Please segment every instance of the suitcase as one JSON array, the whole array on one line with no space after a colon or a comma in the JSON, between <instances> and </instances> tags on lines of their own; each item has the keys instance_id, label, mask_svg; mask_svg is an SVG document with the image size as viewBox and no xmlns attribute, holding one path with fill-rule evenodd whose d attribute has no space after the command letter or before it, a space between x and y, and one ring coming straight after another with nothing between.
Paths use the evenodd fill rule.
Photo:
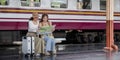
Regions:
<instances>
[{"instance_id":1,"label":"suitcase","mask_svg":"<svg viewBox=\"0 0 120 60\"><path fill-rule=\"evenodd\" d=\"M33 37L24 36L23 38L22 36L22 53L26 55L33 55L35 52L35 47L34 49L35 42L35 38Z\"/></svg>"}]
</instances>

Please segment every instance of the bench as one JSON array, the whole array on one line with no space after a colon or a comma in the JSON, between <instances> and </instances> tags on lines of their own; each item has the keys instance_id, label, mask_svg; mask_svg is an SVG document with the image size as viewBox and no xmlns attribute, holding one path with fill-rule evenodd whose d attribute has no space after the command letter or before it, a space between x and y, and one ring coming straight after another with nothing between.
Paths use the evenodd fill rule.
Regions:
<instances>
[{"instance_id":1,"label":"bench","mask_svg":"<svg viewBox=\"0 0 120 60\"><path fill-rule=\"evenodd\" d=\"M60 42L67 40L64 38L54 38L56 43L62 43Z\"/></svg>"},{"instance_id":2,"label":"bench","mask_svg":"<svg viewBox=\"0 0 120 60\"><path fill-rule=\"evenodd\" d=\"M62 43L60 42L67 40L64 38L53 38L55 39L55 43ZM22 45L22 41L14 41L13 44L21 46ZM56 48L58 51L59 48L56 44ZM19 50L21 50L21 47L19 47ZM18 52L21 53L21 51Z\"/></svg>"},{"instance_id":3,"label":"bench","mask_svg":"<svg viewBox=\"0 0 120 60\"><path fill-rule=\"evenodd\" d=\"M67 40L64 38L53 38L55 39L55 43L62 43L60 42ZM13 44L20 45L22 44L22 41L14 41Z\"/></svg>"}]
</instances>

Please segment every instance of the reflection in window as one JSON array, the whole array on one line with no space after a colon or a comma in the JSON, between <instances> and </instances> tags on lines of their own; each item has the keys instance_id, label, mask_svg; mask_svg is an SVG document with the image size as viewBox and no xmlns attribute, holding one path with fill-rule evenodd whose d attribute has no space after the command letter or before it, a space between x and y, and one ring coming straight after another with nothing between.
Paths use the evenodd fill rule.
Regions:
<instances>
[{"instance_id":1,"label":"reflection in window","mask_svg":"<svg viewBox=\"0 0 120 60\"><path fill-rule=\"evenodd\" d=\"M82 0L77 0L77 9L82 9L83 4Z\"/></svg>"},{"instance_id":2,"label":"reflection in window","mask_svg":"<svg viewBox=\"0 0 120 60\"><path fill-rule=\"evenodd\" d=\"M31 1L29 0L21 0L21 6L30 6ZM42 0L34 0L33 4L34 4L35 7L39 7L40 5L40 1Z\"/></svg>"},{"instance_id":3,"label":"reflection in window","mask_svg":"<svg viewBox=\"0 0 120 60\"><path fill-rule=\"evenodd\" d=\"M51 7L54 8L67 8L67 0L52 0L51 3Z\"/></svg>"},{"instance_id":4,"label":"reflection in window","mask_svg":"<svg viewBox=\"0 0 120 60\"><path fill-rule=\"evenodd\" d=\"M82 8L85 9L91 9L91 0L82 0L83 4Z\"/></svg>"},{"instance_id":5,"label":"reflection in window","mask_svg":"<svg viewBox=\"0 0 120 60\"><path fill-rule=\"evenodd\" d=\"M100 10L106 10L106 0L100 0Z\"/></svg>"},{"instance_id":6,"label":"reflection in window","mask_svg":"<svg viewBox=\"0 0 120 60\"><path fill-rule=\"evenodd\" d=\"M7 5L8 5L9 0L0 0L0 5L4 5L2 6Z\"/></svg>"},{"instance_id":7,"label":"reflection in window","mask_svg":"<svg viewBox=\"0 0 120 60\"><path fill-rule=\"evenodd\" d=\"M34 0L34 6L39 7L40 5L40 0Z\"/></svg>"}]
</instances>

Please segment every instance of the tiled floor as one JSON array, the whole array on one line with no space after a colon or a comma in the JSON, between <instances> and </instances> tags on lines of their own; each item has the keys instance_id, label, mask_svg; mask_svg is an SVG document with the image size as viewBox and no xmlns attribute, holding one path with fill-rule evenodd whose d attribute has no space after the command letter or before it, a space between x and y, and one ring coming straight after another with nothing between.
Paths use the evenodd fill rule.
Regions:
<instances>
[{"instance_id":1,"label":"tiled floor","mask_svg":"<svg viewBox=\"0 0 120 60\"><path fill-rule=\"evenodd\" d=\"M119 50L118 52L104 52L103 50L103 46L104 48L105 44L75 44L77 45L69 44L65 45L67 44L63 45L59 45L58 47L59 47L57 55L49 56L35 57L29 57L21 56L23 55L19 54L19 50L18 46L4 46L0 47L0 60L120 60L120 54Z\"/></svg>"}]
</instances>

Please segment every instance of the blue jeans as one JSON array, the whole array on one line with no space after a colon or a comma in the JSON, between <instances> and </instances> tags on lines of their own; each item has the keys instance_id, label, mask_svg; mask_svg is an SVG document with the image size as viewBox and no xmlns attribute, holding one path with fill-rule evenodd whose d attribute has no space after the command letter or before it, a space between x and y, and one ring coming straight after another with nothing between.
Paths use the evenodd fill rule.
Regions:
<instances>
[{"instance_id":1,"label":"blue jeans","mask_svg":"<svg viewBox=\"0 0 120 60\"><path fill-rule=\"evenodd\" d=\"M46 49L45 47L47 53L48 50L49 51L55 51L55 40L52 38L46 35L45 34L44 39L46 42Z\"/></svg>"}]
</instances>

